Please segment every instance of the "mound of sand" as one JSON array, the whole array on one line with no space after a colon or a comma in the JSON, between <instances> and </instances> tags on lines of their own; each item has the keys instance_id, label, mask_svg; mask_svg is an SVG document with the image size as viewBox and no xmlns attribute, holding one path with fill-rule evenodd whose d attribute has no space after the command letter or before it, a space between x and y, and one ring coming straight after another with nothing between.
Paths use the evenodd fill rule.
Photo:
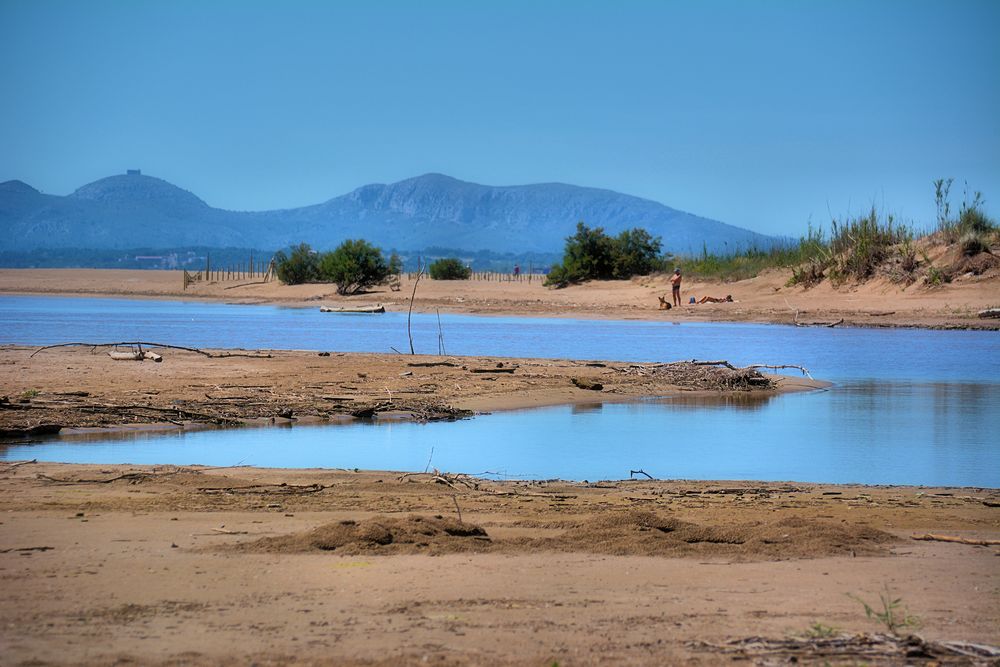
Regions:
<instances>
[{"instance_id":1,"label":"mound of sand","mask_svg":"<svg viewBox=\"0 0 1000 667\"><path fill-rule=\"evenodd\" d=\"M325 524L304 533L265 538L232 547L240 551L275 553L301 553L315 551L332 551L338 554L438 554L464 552L536 553L545 551L674 557L713 556L751 560L759 559L806 558L840 555L878 555L886 552L886 545L896 541L892 535L872 528L797 518L728 526L703 526L650 512L632 510L612 513L570 524L561 522L562 533L555 536L493 539L479 526L440 516L375 517L364 521L349 520Z\"/></svg>"},{"instance_id":2,"label":"mound of sand","mask_svg":"<svg viewBox=\"0 0 1000 667\"><path fill-rule=\"evenodd\" d=\"M242 551L277 553L299 553L315 551L330 551L340 554L411 554L415 553L438 554L489 550L491 541L485 530L476 525L437 515L430 517L411 515L404 517L377 516L363 521L347 520L325 524L304 533L262 539L237 546Z\"/></svg>"},{"instance_id":3,"label":"mound of sand","mask_svg":"<svg viewBox=\"0 0 1000 667\"><path fill-rule=\"evenodd\" d=\"M897 540L892 535L872 528L792 517L771 522L760 522L728 526L704 526L661 516L651 512L634 510L602 516L582 522L558 536L536 541L535 547L560 551L579 551L605 553L615 555L681 556L721 556L751 559L766 558L805 558L839 555L876 555L885 553L886 545Z\"/></svg>"}]
</instances>

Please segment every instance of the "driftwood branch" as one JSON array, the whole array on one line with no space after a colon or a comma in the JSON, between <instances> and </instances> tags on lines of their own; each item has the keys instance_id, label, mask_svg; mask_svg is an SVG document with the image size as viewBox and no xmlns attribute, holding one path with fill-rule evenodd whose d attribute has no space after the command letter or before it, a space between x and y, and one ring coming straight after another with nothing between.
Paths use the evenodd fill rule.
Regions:
<instances>
[{"instance_id":1,"label":"driftwood branch","mask_svg":"<svg viewBox=\"0 0 1000 667\"><path fill-rule=\"evenodd\" d=\"M630 479L634 478L635 475L639 474L644 475L650 480L655 480L655 478L642 469L637 470L630 470Z\"/></svg>"},{"instance_id":2,"label":"driftwood branch","mask_svg":"<svg viewBox=\"0 0 1000 667\"><path fill-rule=\"evenodd\" d=\"M1000 540L966 538L954 536L931 534L923 534L919 535L912 535L911 539L923 541L936 541L981 546L995 546L1000 545Z\"/></svg>"},{"instance_id":3,"label":"driftwood branch","mask_svg":"<svg viewBox=\"0 0 1000 667\"><path fill-rule=\"evenodd\" d=\"M123 341L121 342L93 343L85 342L73 342L49 345L38 348L28 357L30 358L44 350L62 347L79 346L95 348L102 347L135 346L143 346L168 349L174 349L196 353L211 358L239 357L262 358L271 358L271 354L227 352L223 353L213 353L197 348L152 342L142 341Z\"/></svg>"},{"instance_id":4,"label":"driftwood branch","mask_svg":"<svg viewBox=\"0 0 1000 667\"><path fill-rule=\"evenodd\" d=\"M725 360L701 361L692 359L689 363L699 366L722 366L732 370L740 370L761 368L775 370L790 368L794 368L799 370L807 377L813 379L811 375L807 369L800 365L790 364L781 364L777 365L765 364L750 364L742 368L736 366Z\"/></svg>"}]
</instances>

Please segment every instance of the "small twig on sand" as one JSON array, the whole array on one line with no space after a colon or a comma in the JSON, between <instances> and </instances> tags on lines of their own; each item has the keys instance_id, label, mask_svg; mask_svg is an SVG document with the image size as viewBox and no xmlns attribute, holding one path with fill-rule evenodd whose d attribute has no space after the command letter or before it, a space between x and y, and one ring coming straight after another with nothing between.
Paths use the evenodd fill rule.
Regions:
<instances>
[{"instance_id":1,"label":"small twig on sand","mask_svg":"<svg viewBox=\"0 0 1000 667\"><path fill-rule=\"evenodd\" d=\"M6 465L2 472L7 472L17 467L28 464L36 464L38 459L31 459L33 460L28 460L13 462Z\"/></svg>"},{"instance_id":2,"label":"small twig on sand","mask_svg":"<svg viewBox=\"0 0 1000 667\"><path fill-rule=\"evenodd\" d=\"M427 464L425 467L424 473L427 473L430 468L431 463L433 456L434 451L434 447L432 446Z\"/></svg>"},{"instance_id":3,"label":"small twig on sand","mask_svg":"<svg viewBox=\"0 0 1000 667\"><path fill-rule=\"evenodd\" d=\"M1000 540L965 538L953 536L930 534L922 534L920 535L912 535L910 539L925 541L937 541L955 543L979 546L993 546L1000 545Z\"/></svg>"},{"instance_id":4,"label":"small twig on sand","mask_svg":"<svg viewBox=\"0 0 1000 667\"><path fill-rule=\"evenodd\" d=\"M453 495L452 497L455 505L458 516L459 523L460 522L462 522L462 516L460 508L457 501L457 495Z\"/></svg>"}]
</instances>

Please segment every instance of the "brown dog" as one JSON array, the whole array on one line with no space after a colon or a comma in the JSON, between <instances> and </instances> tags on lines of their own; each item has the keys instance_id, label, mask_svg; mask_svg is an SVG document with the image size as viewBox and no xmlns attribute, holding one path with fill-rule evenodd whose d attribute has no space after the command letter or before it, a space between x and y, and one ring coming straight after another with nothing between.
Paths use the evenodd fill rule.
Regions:
<instances>
[{"instance_id":1,"label":"brown dog","mask_svg":"<svg viewBox=\"0 0 1000 667\"><path fill-rule=\"evenodd\" d=\"M671 303L667 301L665 295L658 297L660 303L659 306L659 310L670 310L672 307Z\"/></svg>"}]
</instances>

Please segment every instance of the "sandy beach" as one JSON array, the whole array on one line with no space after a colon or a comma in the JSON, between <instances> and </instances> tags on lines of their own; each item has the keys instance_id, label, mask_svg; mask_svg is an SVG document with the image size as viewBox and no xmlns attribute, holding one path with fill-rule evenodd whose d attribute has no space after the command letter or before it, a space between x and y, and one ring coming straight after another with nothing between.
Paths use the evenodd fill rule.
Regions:
<instances>
[{"instance_id":1,"label":"sandy beach","mask_svg":"<svg viewBox=\"0 0 1000 667\"><path fill-rule=\"evenodd\" d=\"M983 309L1000 307L1000 275L995 271L979 276L961 276L949 284L933 287L917 284L906 287L879 278L860 285L833 287L827 282L815 287L786 286L790 272L774 269L752 279L728 283L688 280L683 285L683 307L660 311L658 297L671 294L667 276L638 277L627 281L600 281L558 289L544 288L542 276L521 276L521 280L419 281L413 305L415 311L546 317L601 318L676 321L743 321L810 325L927 327L932 328L999 328L998 320L979 319L976 314ZM181 271L140 271L85 269L0 269L0 294L52 294L225 301L235 303L270 303L317 308L382 304L390 311L407 311L413 288L412 279L404 277L398 292L381 285L368 293L345 297L337 295L334 284L283 285L276 282L261 283L259 278L236 278L191 283L185 290ZM730 294L735 302L687 305L688 298L707 296L723 298Z\"/></svg>"},{"instance_id":2,"label":"sandy beach","mask_svg":"<svg viewBox=\"0 0 1000 667\"><path fill-rule=\"evenodd\" d=\"M791 659L848 664L989 664L991 660L942 651L969 643L1000 643L999 548L912 539L930 533L976 539L1000 537L997 490L833 486L789 483L616 481L595 483L501 482L428 474L408 475L374 471L225 469L8 463L0 465L0 565L5 603L0 609L4 664L407 664L592 665L727 664L737 657L762 665ZM926 644L884 639L886 626L868 618L859 599L875 605L887 586L914 619L899 634L918 633Z\"/></svg>"},{"instance_id":3,"label":"sandy beach","mask_svg":"<svg viewBox=\"0 0 1000 667\"><path fill-rule=\"evenodd\" d=\"M996 664L1000 632L1000 493L997 489L844 486L780 482L694 482L681 480L497 481L430 469L425 473L365 471L63 464L7 461L0 463L1 664L603 665L777 663L789 660L838 664ZM0 427L9 437L98 429L186 428L367 419L457 419L485 411L687 394L754 400L823 386L788 369L767 377L713 366L587 361L270 351L156 349L163 361L113 361L105 348L71 347L48 349L9 345L0 348ZM951 285L944 301L937 292L820 294L775 287L777 277L728 286L691 286L692 290L733 293L736 303L656 311L660 277L547 291L536 282L419 283L417 310L541 316L824 322L832 318L867 326L983 326L974 311L1000 302L991 283ZM379 303L403 309L408 288L339 299L329 285L300 286L205 284L184 291L173 272L1 271L2 292L203 299L310 306ZM901 600L889 625L865 614L864 602L880 610L880 594Z\"/></svg>"}]
</instances>

